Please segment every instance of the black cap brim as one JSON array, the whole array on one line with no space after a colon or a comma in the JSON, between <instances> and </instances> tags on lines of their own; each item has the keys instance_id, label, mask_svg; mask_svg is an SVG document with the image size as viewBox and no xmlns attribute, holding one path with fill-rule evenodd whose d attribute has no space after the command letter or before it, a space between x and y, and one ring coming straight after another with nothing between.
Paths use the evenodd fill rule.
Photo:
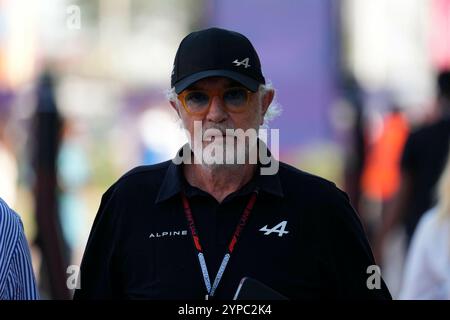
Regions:
<instances>
[{"instance_id":1,"label":"black cap brim","mask_svg":"<svg viewBox=\"0 0 450 320\"><path fill-rule=\"evenodd\" d=\"M251 91L256 92L258 88L261 83L254 79L237 72L232 71L228 70L219 69L215 70L209 70L196 73L186 77L174 84L176 94L180 93L194 83L205 78L212 77L226 77L236 81L240 83Z\"/></svg>"}]
</instances>

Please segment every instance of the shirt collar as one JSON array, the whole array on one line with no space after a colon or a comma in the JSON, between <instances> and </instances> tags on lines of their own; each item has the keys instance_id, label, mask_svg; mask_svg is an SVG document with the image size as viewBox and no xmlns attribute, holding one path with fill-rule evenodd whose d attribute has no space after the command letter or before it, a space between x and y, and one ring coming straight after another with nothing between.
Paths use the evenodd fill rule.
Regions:
<instances>
[{"instance_id":1,"label":"shirt collar","mask_svg":"<svg viewBox=\"0 0 450 320\"><path fill-rule=\"evenodd\" d=\"M178 151L176 156L170 163L168 167L157 197L155 203L159 203L169 199L180 193L183 189L183 185L187 183L184 178L183 167L181 160L183 156L183 150L188 150L185 145ZM269 164L263 165L258 162L258 168L250 183L243 187L244 188L250 186L257 189L279 197L284 197L284 196L280 179L278 172L272 175L261 175L259 168L269 166L272 161L277 161L271 154L269 150L267 149L270 160Z\"/></svg>"}]
</instances>

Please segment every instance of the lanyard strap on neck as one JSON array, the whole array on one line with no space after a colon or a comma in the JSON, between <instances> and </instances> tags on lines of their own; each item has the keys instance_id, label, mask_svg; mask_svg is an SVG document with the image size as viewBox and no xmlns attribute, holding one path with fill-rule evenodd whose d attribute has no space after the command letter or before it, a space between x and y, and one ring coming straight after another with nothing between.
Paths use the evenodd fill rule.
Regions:
<instances>
[{"instance_id":1,"label":"lanyard strap on neck","mask_svg":"<svg viewBox=\"0 0 450 320\"><path fill-rule=\"evenodd\" d=\"M210 279L199 237L194 221L191 209L186 195L182 192L181 195L185 214L193 241L197 254L199 262L201 268L206 289L209 296L213 296L219 284L235 246L247 222L257 197L257 191L254 191L251 196L243 212L228 246L227 251L224 256L212 286L211 285Z\"/></svg>"}]
</instances>

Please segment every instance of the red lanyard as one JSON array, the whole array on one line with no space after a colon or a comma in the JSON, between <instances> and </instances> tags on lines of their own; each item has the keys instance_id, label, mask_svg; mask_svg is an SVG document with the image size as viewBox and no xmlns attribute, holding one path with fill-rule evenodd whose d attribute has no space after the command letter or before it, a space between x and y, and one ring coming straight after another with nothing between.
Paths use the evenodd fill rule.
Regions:
<instances>
[{"instance_id":1,"label":"red lanyard","mask_svg":"<svg viewBox=\"0 0 450 320\"><path fill-rule=\"evenodd\" d=\"M243 229L247 223L248 219L257 197L257 191L254 191L251 196L246 206L229 244L213 284L212 287L210 280L202 248L200 242L199 236L197 232L189 203L185 194L181 193L185 215L187 220L190 231L197 253L199 262L202 272L204 281L207 291L206 300L209 296L213 296L217 288L225 270L231 255L237 242L238 241Z\"/></svg>"}]
</instances>

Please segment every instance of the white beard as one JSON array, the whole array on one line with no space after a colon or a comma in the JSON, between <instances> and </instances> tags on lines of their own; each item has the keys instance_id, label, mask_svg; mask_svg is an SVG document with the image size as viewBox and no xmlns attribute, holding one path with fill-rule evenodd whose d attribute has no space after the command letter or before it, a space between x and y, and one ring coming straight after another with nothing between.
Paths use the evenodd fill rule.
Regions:
<instances>
[{"instance_id":1,"label":"white beard","mask_svg":"<svg viewBox=\"0 0 450 320\"><path fill-rule=\"evenodd\" d=\"M196 162L209 169L212 170L223 168L230 169L237 168L247 163L256 164L257 162L257 141L251 141L254 139L239 139L233 136L205 136L205 141L202 142L202 149L197 149L191 145Z\"/></svg>"}]
</instances>

